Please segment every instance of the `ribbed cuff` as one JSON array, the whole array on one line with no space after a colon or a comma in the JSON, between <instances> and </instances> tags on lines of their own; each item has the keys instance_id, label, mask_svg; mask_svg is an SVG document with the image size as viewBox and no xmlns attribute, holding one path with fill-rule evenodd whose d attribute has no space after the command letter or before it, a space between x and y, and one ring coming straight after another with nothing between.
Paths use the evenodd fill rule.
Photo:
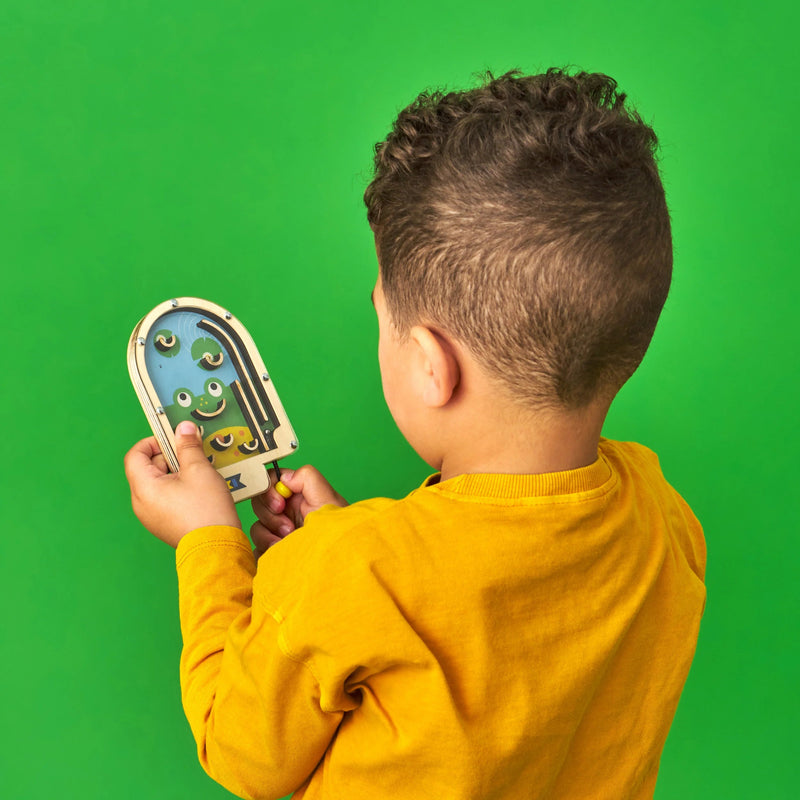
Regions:
<instances>
[{"instance_id":1,"label":"ribbed cuff","mask_svg":"<svg viewBox=\"0 0 800 800\"><path fill-rule=\"evenodd\" d=\"M176 550L176 564L179 568L183 562L197 551L210 547L226 546L243 548L248 551L252 550L250 541L241 529L225 525L213 525L199 528L192 531L181 539Z\"/></svg>"}]
</instances>

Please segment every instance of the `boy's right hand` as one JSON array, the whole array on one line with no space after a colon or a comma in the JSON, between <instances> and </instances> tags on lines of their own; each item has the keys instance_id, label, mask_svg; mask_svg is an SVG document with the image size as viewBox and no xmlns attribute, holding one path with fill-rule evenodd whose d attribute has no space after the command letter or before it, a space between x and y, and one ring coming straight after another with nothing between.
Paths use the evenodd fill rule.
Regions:
<instances>
[{"instance_id":1,"label":"boy's right hand","mask_svg":"<svg viewBox=\"0 0 800 800\"><path fill-rule=\"evenodd\" d=\"M302 526L307 515L325 505L348 506L347 502L314 467L307 465L295 470L282 470L281 481L294 493L287 500L276 491L275 486L276 479L274 470L270 470L271 485L267 492L252 499L251 503L258 520L251 528L250 532L257 557L294 530Z\"/></svg>"}]
</instances>

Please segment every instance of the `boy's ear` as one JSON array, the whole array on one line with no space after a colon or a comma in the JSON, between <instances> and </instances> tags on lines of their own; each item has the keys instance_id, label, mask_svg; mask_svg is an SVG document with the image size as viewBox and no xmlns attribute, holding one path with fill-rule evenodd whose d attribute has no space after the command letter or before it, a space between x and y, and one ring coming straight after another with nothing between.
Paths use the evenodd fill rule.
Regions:
<instances>
[{"instance_id":1,"label":"boy's ear","mask_svg":"<svg viewBox=\"0 0 800 800\"><path fill-rule=\"evenodd\" d=\"M447 404L452 398L461 378L461 373L457 355L450 341L445 337L424 326L414 326L409 333L411 340L415 345L416 371L416 379L421 399L429 408L440 408Z\"/></svg>"}]
</instances>

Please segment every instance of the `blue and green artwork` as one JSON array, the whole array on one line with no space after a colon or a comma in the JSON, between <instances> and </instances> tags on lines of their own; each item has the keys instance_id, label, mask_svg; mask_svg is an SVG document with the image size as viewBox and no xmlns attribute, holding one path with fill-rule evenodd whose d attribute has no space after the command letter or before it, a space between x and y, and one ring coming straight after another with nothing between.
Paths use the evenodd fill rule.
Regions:
<instances>
[{"instance_id":1,"label":"blue and green artwork","mask_svg":"<svg viewBox=\"0 0 800 800\"><path fill-rule=\"evenodd\" d=\"M162 315L150 329L145 345L145 364L162 408L173 429L183 420L190 420L200 427L205 455L216 468L226 467L255 454L267 452L275 447L274 432L279 423L262 385L264 377L256 373L247 352L230 325L223 319L212 314L177 308Z\"/></svg>"}]
</instances>

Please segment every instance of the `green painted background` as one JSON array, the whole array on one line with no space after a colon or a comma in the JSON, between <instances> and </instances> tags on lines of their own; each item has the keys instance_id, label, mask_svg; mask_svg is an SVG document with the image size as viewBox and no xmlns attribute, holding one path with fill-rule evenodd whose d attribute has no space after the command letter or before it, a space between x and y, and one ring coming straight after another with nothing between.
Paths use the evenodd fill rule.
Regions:
<instances>
[{"instance_id":1,"label":"green painted background","mask_svg":"<svg viewBox=\"0 0 800 800\"><path fill-rule=\"evenodd\" d=\"M660 453L665 471L705 524L709 548L709 600L697 657L664 755L657 800L796 798L798 697L797 304L797 5L772 2L580 0L567 4L408 1L394 6L361 0L340 4L186 0L3 0L0 7L0 227L2 395L4 401L1 500L0 795L9 798L214 798L228 796L201 773L181 710L177 680L178 634L173 553L142 530L130 512L121 463L124 451L149 431L126 376L126 344L133 325L154 305L176 295L200 295L230 308L254 334L302 443L297 459L312 461L352 500L376 494L400 496L421 481L426 469L405 445L383 406L375 358L376 328L369 300L376 265L360 199L369 172L371 145L385 134L395 113L426 86L464 87L478 71L571 64L614 75L659 132L676 248L675 285L649 357L613 408L606 435L639 440Z\"/></svg>"}]
</instances>

